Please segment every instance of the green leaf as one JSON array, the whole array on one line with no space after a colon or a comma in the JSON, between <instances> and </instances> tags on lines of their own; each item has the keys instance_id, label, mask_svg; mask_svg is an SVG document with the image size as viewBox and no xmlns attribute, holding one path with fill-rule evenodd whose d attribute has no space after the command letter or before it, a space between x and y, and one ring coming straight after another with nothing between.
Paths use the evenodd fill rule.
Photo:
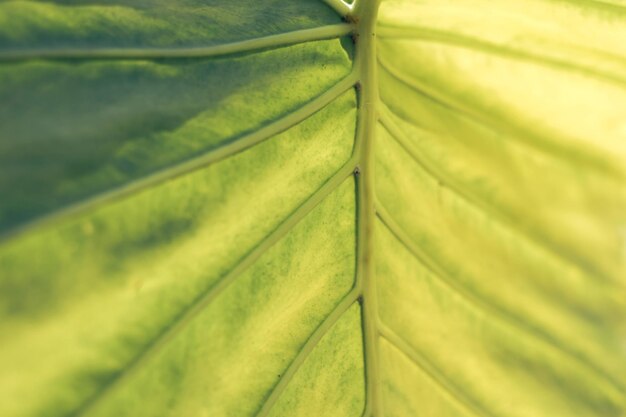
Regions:
<instances>
[{"instance_id":1,"label":"green leaf","mask_svg":"<svg viewBox=\"0 0 626 417\"><path fill-rule=\"evenodd\" d=\"M221 0L0 1L0 416L193 416L486 417L626 417L626 31L626 3L619 0L360 0L351 5L338 0Z\"/></svg>"}]
</instances>

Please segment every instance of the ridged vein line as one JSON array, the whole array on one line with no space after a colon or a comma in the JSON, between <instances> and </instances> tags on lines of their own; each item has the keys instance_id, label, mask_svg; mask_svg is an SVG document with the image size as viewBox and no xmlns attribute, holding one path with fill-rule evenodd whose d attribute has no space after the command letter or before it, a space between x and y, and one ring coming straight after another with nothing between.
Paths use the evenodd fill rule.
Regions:
<instances>
[{"instance_id":1,"label":"ridged vein line","mask_svg":"<svg viewBox=\"0 0 626 417\"><path fill-rule=\"evenodd\" d=\"M341 16L345 18L345 17L349 15L352 10L352 7L343 1L341 0L323 0L323 2L330 6L332 8Z\"/></svg>"},{"instance_id":2,"label":"ridged vein line","mask_svg":"<svg viewBox=\"0 0 626 417\"><path fill-rule=\"evenodd\" d=\"M414 349L402 338L390 328L381 322L379 326L381 336L413 363L438 387L448 395L451 399L465 410L478 417L496 417L467 397L431 363Z\"/></svg>"},{"instance_id":3,"label":"ridged vein line","mask_svg":"<svg viewBox=\"0 0 626 417\"><path fill-rule=\"evenodd\" d=\"M0 62L32 60L37 59L152 59L175 58L206 58L254 51L290 45L298 43L335 38L347 35L352 32L353 27L345 23L334 24L316 28L300 30L235 42L210 46L162 48L74 48L56 49L10 50L0 50Z\"/></svg>"},{"instance_id":4,"label":"ridged vein line","mask_svg":"<svg viewBox=\"0 0 626 417\"><path fill-rule=\"evenodd\" d=\"M294 376L311 353L332 327L355 302L357 302L359 295L356 285L339 303L318 327L305 343L304 345L290 364L270 393L256 417L266 417L281 395L286 389Z\"/></svg>"}]
</instances>

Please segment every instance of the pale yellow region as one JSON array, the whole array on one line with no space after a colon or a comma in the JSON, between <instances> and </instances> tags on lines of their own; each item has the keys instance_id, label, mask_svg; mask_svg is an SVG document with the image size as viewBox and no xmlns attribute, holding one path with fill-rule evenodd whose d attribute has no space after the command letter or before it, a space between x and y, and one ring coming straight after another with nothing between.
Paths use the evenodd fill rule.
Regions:
<instances>
[{"instance_id":1,"label":"pale yellow region","mask_svg":"<svg viewBox=\"0 0 626 417\"><path fill-rule=\"evenodd\" d=\"M521 139L550 152L559 152L584 160L589 159L624 178L626 162L626 120L622 109L626 106L626 82L603 77L625 74L626 38L626 14L605 14L592 8L565 6L563 2L531 2L511 1L492 3L471 1L477 8L465 18L466 6L451 6L448 0L442 4L397 2L384 3L381 12L381 38L378 49L381 65L410 88L422 91L451 106L505 130L518 132ZM515 51L520 40L526 53L557 49L560 55L555 57L561 64L555 65L542 59L514 56L505 51L483 47L454 38L458 35L479 37L471 32L477 26L477 11L481 10L479 34L493 31L505 33L495 41ZM441 30L445 39L432 39L422 34L412 36L384 37L387 23ZM509 17L507 30L499 31L502 20L499 11ZM428 18L434 14L439 16L434 22L444 21L452 23L430 26ZM569 65L580 59L589 70L582 71ZM599 50L598 44L606 48L608 57L585 49ZM550 45L565 39L567 43L565 47ZM428 11L422 19L414 16L422 10ZM561 29L556 35L553 26ZM467 28L457 29L467 23Z\"/></svg>"},{"instance_id":2,"label":"pale yellow region","mask_svg":"<svg viewBox=\"0 0 626 417\"><path fill-rule=\"evenodd\" d=\"M585 416L622 417L626 412L626 197L626 9L611 9L591 1L428 1L384 1L377 30L381 119L376 138L376 191L380 220L377 241L377 278L381 319L413 350L414 362L425 360L440 377L429 379L462 400L476 405L477 415L498 417ZM394 407L410 414L415 407L410 397L395 396Z\"/></svg>"},{"instance_id":3,"label":"pale yellow region","mask_svg":"<svg viewBox=\"0 0 626 417\"><path fill-rule=\"evenodd\" d=\"M620 388L596 376L588 369L567 356L505 322L499 317L483 310L445 283L437 272L429 268L395 238L383 225L379 224L377 230L377 279L381 322L408 346L407 351L413 361L427 363L438 387L452 393L461 401L472 404L484 416L531 417L572 416L583 417L620 416L626 408L625 399Z\"/></svg>"},{"instance_id":4,"label":"pale yellow region","mask_svg":"<svg viewBox=\"0 0 626 417\"><path fill-rule=\"evenodd\" d=\"M380 363L382 371L381 382L382 399L386 417L476 417L473 413L466 410L453 396L434 381L432 377L397 348L382 337L379 342Z\"/></svg>"},{"instance_id":5,"label":"pale yellow region","mask_svg":"<svg viewBox=\"0 0 626 417\"><path fill-rule=\"evenodd\" d=\"M408 28L409 32L418 33L422 30L433 31L446 35L451 42L461 42L465 39L479 40L506 51L527 53L537 57L551 58L626 79L626 11L621 13L602 7L601 2L585 1L579 2L535 0L508 0L495 2L487 0L421 0L417 1L389 0L382 3L379 13L379 28L383 31L388 28Z\"/></svg>"},{"instance_id":6,"label":"pale yellow region","mask_svg":"<svg viewBox=\"0 0 626 417\"><path fill-rule=\"evenodd\" d=\"M526 137L534 145L552 152L572 153L578 159L592 159L598 164L604 164L613 171L618 170L623 177L626 158L626 123L622 109L626 106L626 89L609 82L581 74L527 62L513 61L507 58L460 47L416 41L398 40L382 40L380 44L381 65L410 88L420 90L454 107L500 127L506 125L503 129L517 129L522 140ZM467 76L473 73L481 76Z\"/></svg>"},{"instance_id":7,"label":"pale yellow region","mask_svg":"<svg viewBox=\"0 0 626 417\"><path fill-rule=\"evenodd\" d=\"M380 70L380 79L385 88L381 94L386 104L381 106L383 128L381 135L390 136L404 147L410 162L424 165L432 177L452 189L471 204L507 226L527 234L531 240L555 249L560 256L580 264L589 272L623 283L623 272L626 268L626 235L626 188L624 180L589 169L580 163L527 146L510 135L491 128L467 116L406 88L385 71Z\"/></svg>"},{"instance_id":8,"label":"pale yellow region","mask_svg":"<svg viewBox=\"0 0 626 417\"><path fill-rule=\"evenodd\" d=\"M8 244L0 252L0 264L8 275L18 273L25 279L40 279L47 276L55 284L49 290L50 300L42 306L43 315L6 315L0 327L0 393L16 400L0 402L0 414L4 416L29 416L42 408L51 407L58 411L70 410L95 393L112 374L121 370L190 304L208 290L346 162L351 153L354 130L354 93L348 92L326 108L297 126L242 153L57 226ZM191 221L194 228L171 234L171 227Z\"/></svg>"},{"instance_id":9,"label":"pale yellow region","mask_svg":"<svg viewBox=\"0 0 626 417\"><path fill-rule=\"evenodd\" d=\"M584 273L576 263L566 262L558 257L553 248L529 240L528 236L494 219L427 174L405 151L381 130L377 145L377 204L382 219L403 234L408 244L434 267L445 283L486 314L495 316L554 351L558 350L584 367L599 381L614 380L623 388L626 384L626 356L623 352L623 341L626 335L626 329L621 319L626 311L626 303L623 296L623 284L600 279L597 275ZM416 302L415 308L418 312L420 305Z\"/></svg>"}]
</instances>

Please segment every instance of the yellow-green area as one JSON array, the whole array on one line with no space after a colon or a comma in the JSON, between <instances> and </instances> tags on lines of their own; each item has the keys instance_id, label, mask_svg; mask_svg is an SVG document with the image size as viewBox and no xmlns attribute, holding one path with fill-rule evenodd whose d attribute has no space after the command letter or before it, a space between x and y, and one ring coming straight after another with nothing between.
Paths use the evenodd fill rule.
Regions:
<instances>
[{"instance_id":1,"label":"yellow-green area","mask_svg":"<svg viewBox=\"0 0 626 417\"><path fill-rule=\"evenodd\" d=\"M310 354L268 415L273 417L306 416L304 415L327 416L333 415L351 417L358 417L362 415L365 399L363 344L361 328L361 310L356 302L328 332Z\"/></svg>"},{"instance_id":2,"label":"yellow-green area","mask_svg":"<svg viewBox=\"0 0 626 417\"><path fill-rule=\"evenodd\" d=\"M355 258L354 181L347 180L231 285L219 294L170 341L144 363L136 372L110 386L106 396L82 414L96 416L128 415L132 416L181 415L254 415L305 343L308 337L349 291L353 287ZM329 351L319 353L331 362L338 360ZM349 345L350 330L342 330ZM348 326L354 327L359 322L349 321Z\"/></svg>"},{"instance_id":3,"label":"yellow-green area","mask_svg":"<svg viewBox=\"0 0 626 417\"><path fill-rule=\"evenodd\" d=\"M52 415L61 415L76 408L108 384L180 316L190 304L196 302L258 245L346 163L352 152L355 124L354 93L347 92L326 108L295 127L240 154L173 180L54 227L6 243L0 248L1 302L0 358L2 365L0 388L12 401L2 401L3 415L31 415L38 410L53 410ZM346 207L347 221L354 226L354 209ZM347 247L353 249L355 238L348 236Z\"/></svg>"},{"instance_id":4,"label":"yellow-green area","mask_svg":"<svg viewBox=\"0 0 626 417\"><path fill-rule=\"evenodd\" d=\"M427 256L406 246L380 222L377 229L378 258L377 269L380 320L384 328L382 336L393 342L399 336L406 345L396 343L424 376L413 379L402 370L387 369L390 381L406 379L405 385L395 389L408 397L422 388L424 378L429 381L428 386L435 396L439 391L452 392L453 400L464 404L467 409L477 409L481 415L499 416L575 415L579 416L618 415L624 408L624 399L621 390L588 365L570 356L561 346L549 344L529 331L521 329L491 310L486 309L474 299L469 297L447 282L443 272L430 265ZM432 407L439 407L451 400L442 398ZM571 324L564 320L563 327Z\"/></svg>"},{"instance_id":5,"label":"yellow-green area","mask_svg":"<svg viewBox=\"0 0 626 417\"><path fill-rule=\"evenodd\" d=\"M0 0L0 416L5 417L204 417L626 417L626 1L617 0L359 0L348 5L341 0L231 1L215 0Z\"/></svg>"}]
</instances>

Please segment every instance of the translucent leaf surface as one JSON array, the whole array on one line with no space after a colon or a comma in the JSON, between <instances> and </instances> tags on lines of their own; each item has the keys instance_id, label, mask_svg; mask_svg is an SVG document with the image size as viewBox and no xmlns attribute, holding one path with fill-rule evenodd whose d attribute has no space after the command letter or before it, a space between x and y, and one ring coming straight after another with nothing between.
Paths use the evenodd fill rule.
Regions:
<instances>
[{"instance_id":1,"label":"translucent leaf surface","mask_svg":"<svg viewBox=\"0 0 626 417\"><path fill-rule=\"evenodd\" d=\"M526 0L361 0L351 5L337 0L242 1L56 1L0 1L0 416L127 416L550 417L557 416L622 417L626 415L626 52L626 5L622 1Z\"/></svg>"}]
</instances>

